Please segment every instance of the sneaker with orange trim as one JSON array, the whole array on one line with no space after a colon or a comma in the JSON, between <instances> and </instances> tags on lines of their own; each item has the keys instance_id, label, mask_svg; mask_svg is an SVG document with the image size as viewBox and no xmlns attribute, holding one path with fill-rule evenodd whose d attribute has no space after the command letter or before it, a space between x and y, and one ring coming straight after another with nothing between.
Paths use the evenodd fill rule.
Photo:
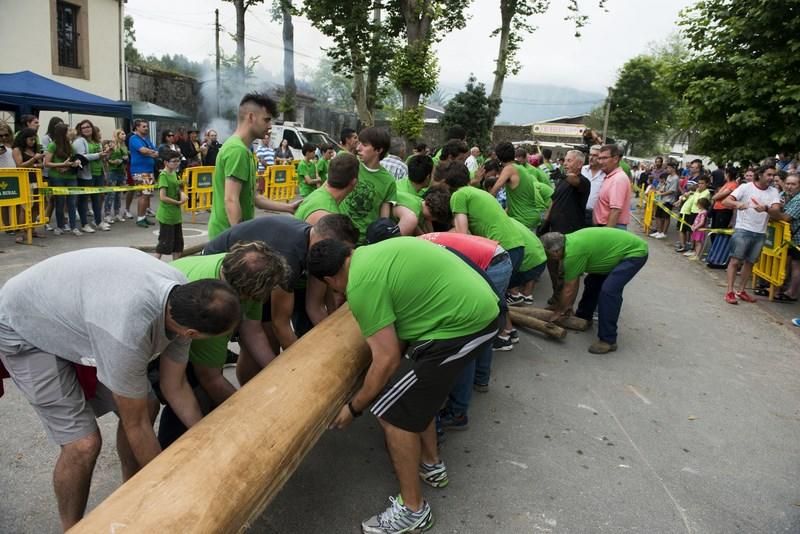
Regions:
<instances>
[{"instance_id":1,"label":"sneaker with orange trim","mask_svg":"<svg viewBox=\"0 0 800 534\"><path fill-rule=\"evenodd\" d=\"M735 292L727 292L724 297L726 302L730 304L737 305L738 303Z\"/></svg>"},{"instance_id":2,"label":"sneaker with orange trim","mask_svg":"<svg viewBox=\"0 0 800 534\"><path fill-rule=\"evenodd\" d=\"M735 293L735 295L737 298L746 302L753 303L757 302L757 300L746 292L747 291L742 290Z\"/></svg>"}]
</instances>

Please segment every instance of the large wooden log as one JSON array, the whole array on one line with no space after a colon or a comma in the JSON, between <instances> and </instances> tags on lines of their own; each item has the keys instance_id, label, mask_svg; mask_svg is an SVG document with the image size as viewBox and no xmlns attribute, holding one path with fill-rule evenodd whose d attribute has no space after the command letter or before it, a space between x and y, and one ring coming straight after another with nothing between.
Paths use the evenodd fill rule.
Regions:
<instances>
[{"instance_id":1,"label":"large wooden log","mask_svg":"<svg viewBox=\"0 0 800 534\"><path fill-rule=\"evenodd\" d=\"M514 324L520 326L539 332L551 338L558 339L563 339L566 335L566 330L552 323L542 320L520 313L513 308L509 308L509 316Z\"/></svg>"},{"instance_id":2,"label":"large wooden log","mask_svg":"<svg viewBox=\"0 0 800 534\"><path fill-rule=\"evenodd\" d=\"M572 330L581 331L586 331L589 327L589 322L581 318L573 316L568 316L555 321L556 325ZM550 310L529 306L512 307L512 309L516 312L542 320L548 321L553 312Z\"/></svg>"},{"instance_id":3,"label":"large wooden log","mask_svg":"<svg viewBox=\"0 0 800 534\"><path fill-rule=\"evenodd\" d=\"M245 530L275 496L345 403L370 361L370 352L349 309L345 305L303 337L242 388L169 447L70 530L70 534L179 532L184 533L229 533Z\"/></svg>"}]
</instances>

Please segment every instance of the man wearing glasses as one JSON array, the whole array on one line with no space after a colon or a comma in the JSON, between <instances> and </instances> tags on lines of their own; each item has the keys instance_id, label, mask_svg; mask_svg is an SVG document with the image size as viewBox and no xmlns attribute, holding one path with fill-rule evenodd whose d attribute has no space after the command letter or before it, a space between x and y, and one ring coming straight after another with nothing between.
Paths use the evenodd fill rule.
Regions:
<instances>
[{"instance_id":1,"label":"man wearing glasses","mask_svg":"<svg viewBox=\"0 0 800 534\"><path fill-rule=\"evenodd\" d=\"M596 226L604 226L626 230L631 217L630 206L632 194L630 180L620 166L620 162L622 154L618 146L613 144L601 146L597 159L602 170L606 175L601 186L597 201L593 208L593 221Z\"/></svg>"}]
</instances>

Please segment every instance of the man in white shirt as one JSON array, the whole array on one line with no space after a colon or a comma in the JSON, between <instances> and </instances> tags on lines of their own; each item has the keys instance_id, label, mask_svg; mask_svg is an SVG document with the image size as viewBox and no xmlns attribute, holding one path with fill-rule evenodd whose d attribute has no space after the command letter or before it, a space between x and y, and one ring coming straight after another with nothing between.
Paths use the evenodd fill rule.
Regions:
<instances>
[{"instance_id":1,"label":"man in white shirt","mask_svg":"<svg viewBox=\"0 0 800 534\"><path fill-rule=\"evenodd\" d=\"M470 154L465 161L465 164L470 172L472 174L476 172L479 165L477 159L480 154L480 148L476 146L471 148Z\"/></svg>"},{"instance_id":2,"label":"man in white shirt","mask_svg":"<svg viewBox=\"0 0 800 534\"><path fill-rule=\"evenodd\" d=\"M737 299L749 302L756 302L756 299L745 291L745 286L751 277L753 264L758 261L765 239L767 226L770 218L769 210L780 210L780 196L778 190L769 186L777 172L773 163L758 168L753 182L742 184L723 200L725 207L737 210L734 233L731 239L731 256L727 270L727 291L724 299L731 304L739 304ZM740 289L734 292L737 272L741 264Z\"/></svg>"},{"instance_id":3,"label":"man in white shirt","mask_svg":"<svg viewBox=\"0 0 800 534\"><path fill-rule=\"evenodd\" d=\"M593 222L592 213L599 196L601 187L605 178L606 174L602 169L598 158L602 145L594 145L590 148L589 157L589 164L582 167L581 171L581 175L587 178L590 182L590 192L586 207L587 213L587 226L592 226Z\"/></svg>"}]
</instances>

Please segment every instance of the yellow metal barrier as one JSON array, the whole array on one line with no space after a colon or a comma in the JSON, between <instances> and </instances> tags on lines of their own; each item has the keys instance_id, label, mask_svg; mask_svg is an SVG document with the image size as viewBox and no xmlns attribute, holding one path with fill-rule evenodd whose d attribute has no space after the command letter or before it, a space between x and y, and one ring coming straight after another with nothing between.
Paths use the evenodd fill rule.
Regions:
<instances>
[{"instance_id":1,"label":"yellow metal barrier","mask_svg":"<svg viewBox=\"0 0 800 534\"><path fill-rule=\"evenodd\" d=\"M654 214L655 204L655 191L651 190L646 196L645 208L644 212L643 221L644 232L646 235L650 233L650 229L651 227Z\"/></svg>"},{"instance_id":2,"label":"yellow metal barrier","mask_svg":"<svg viewBox=\"0 0 800 534\"><path fill-rule=\"evenodd\" d=\"M265 187L264 196L272 200L283 201L291 201L296 197L298 184L296 170L293 165L275 165L267 167L265 174Z\"/></svg>"},{"instance_id":3,"label":"yellow metal barrier","mask_svg":"<svg viewBox=\"0 0 800 534\"><path fill-rule=\"evenodd\" d=\"M791 237L791 226L785 221L771 221L767 228L766 239L758 261L753 267L753 282L754 286L757 278L761 278L770 284L769 293L769 299L773 300L776 288L782 286L786 279L786 272L788 253L788 247L792 246Z\"/></svg>"},{"instance_id":4,"label":"yellow metal barrier","mask_svg":"<svg viewBox=\"0 0 800 534\"><path fill-rule=\"evenodd\" d=\"M199 166L197 167L188 167L184 170L185 192L189 199L184 206L184 211L191 213L193 224L195 220L197 212L211 209L212 201L212 191L214 166Z\"/></svg>"},{"instance_id":5,"label":"yellow metal barrier","mask_svg":"<svg viewBox=\"0 0 800 534\"><path fill-rule=\"evenodd\" d=\"M26 243L32 244L33 228L46 222L43 196L40 191L44 184L40 169L22 168L0 168L0 231L26 231ZM33 215L34 207L38 208L40 222L36 221Z\"/></svg>"}]
</instances>

